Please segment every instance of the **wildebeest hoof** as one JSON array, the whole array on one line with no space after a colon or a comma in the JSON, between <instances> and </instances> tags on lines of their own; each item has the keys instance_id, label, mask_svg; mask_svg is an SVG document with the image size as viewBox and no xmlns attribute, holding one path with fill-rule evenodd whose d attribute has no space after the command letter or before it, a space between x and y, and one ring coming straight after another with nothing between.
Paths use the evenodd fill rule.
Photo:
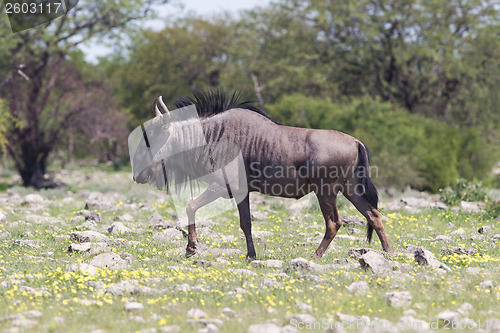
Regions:
<instances>
[{"instance_id":1,"label":"wildebeest hoof","mask_svg":"<svg viewBox=\"0 0 500 333\"><path fill-rule=\"evenodd\" d=\"M197 243L191 242L189 242L186 248L186 257L190 257L196 254L197 248Z\"/></svg>"},{"instance_id":2,"label":"wildebeest hoof","mask_svg":"<svg viewBox=\"0 0 500 333\"><path fill-rule=\"evenodd\" d=\"M323 254L319 254L315 251L311 256L311 259L316 259L322 257Z\"/></svg>"},{"instance_id":3,"label":"wildebeest hoof","mask_svg":"<svg viewBox=\"0 0 500 333\"><path fill-rule=\"evenodd\" d=\"M256 255L249 255L247 254L246 258L248 261L252 261L256 260Z\"/></svg>"}]
</instances>

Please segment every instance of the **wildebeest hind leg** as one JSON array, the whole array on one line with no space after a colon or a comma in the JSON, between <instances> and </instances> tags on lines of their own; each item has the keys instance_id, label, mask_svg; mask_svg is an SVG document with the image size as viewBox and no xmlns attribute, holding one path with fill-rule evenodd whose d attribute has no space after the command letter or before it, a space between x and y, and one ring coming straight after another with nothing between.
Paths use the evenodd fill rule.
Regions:
<instances>
[{"instance_id":1,"label":"wildebeest hind leg","mask_svg":"<svg viewBox=\"0 0 500 333\"><path fill-rule=\"evenodd\" d=\"M390 245L381 220L381 216L379 211L369 203L365 196L361 195L348 195L344 194L346 197L367 220L367 221L373 228L377 234L381 242L382 247L385 252L391 253L392 250Z\"/></svg>"},{"instance_id":2,"label":"wildebeest hind leg","mask_svg":"<svg viewBox=\"0 0 500 333\"><path fill-rule=\"evenodd\" d=\"M186 249L186 256L188 257L194 255L196 252L197 246L197 242L195 222L195 215L197 210L206 205L214 201L225 194L228 191L217 183L212 183L202 194L188 204L186 208L186 212L188 219L188 243Z\"/></svg>"},{"instance_id":3,"label":"wildebeest hind leg","mask_svg":"<svg viewBox=\"0 0 500 333\"><path fill-rule=\"evenodd\" d=\"M251 221L249 201L249 194L237 205L240 217L240 226L244 233L246 241L247 247L247 259L254 260L256 259L256 252L254 247L253 240L251 232Z\"/></svg>"},{"instance_id":4,"label":"wildebeest hind leg","mask_svg":"<svg viewBox=\"0 0 500 333\"><path fill-rule=\"evenodd\" d=\"M340 228L342 224L336 205L336 195L322 195L316 194L318 198L319 204L325 220L326 228L325 234L319 246L312 256L312 258L317 258L323 256L323 255Z\"/></svg>"}]
</instances>

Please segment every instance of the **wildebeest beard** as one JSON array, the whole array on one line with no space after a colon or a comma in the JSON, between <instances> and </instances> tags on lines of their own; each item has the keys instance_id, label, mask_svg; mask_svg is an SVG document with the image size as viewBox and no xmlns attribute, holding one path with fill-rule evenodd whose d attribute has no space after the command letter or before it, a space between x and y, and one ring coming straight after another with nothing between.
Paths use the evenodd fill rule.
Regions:
<instances>
[{"instance_id":1,"label":"wildebeest beard","mask_svg":"<svg viewBox=\"0 0 500 333\"><path fill-rule=\"evenodd\" d=\"M140 183L149 183L160 189L178 192L187 188L200 190L200 183L210 184L215 182L227 188L227 197L232 198L235 190L246 188L246 175L239 147L231 143L222 141L211 141L207 143L202 127L199 121L195 119L185 121L169 122L165 124L157 120L144 129L142 140L137 149L133 159L135 165L149 164L142 171L134 169L134 179Z\"/></svg>"}]
</instances>

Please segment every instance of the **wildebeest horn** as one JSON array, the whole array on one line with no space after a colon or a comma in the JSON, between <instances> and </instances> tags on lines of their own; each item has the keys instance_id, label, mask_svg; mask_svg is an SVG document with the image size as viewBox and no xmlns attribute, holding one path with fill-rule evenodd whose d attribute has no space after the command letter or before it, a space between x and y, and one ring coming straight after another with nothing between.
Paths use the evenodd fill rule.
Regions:
<instances>
[{"instance_id":1,"label":"wildebeest horn","mask_svg":"<svg viewBox=\"0 0 500 333\"><path fill-rule=\"evenodd\" d=\"M155 113L156 117L161 117L163 116L159 109L157 104L158 100L158 98L155 98L153 102L153 109Z\"/></svg>"},{"instance_id":2,"label":"wildebeest horn","mask_svg":"<svg viewBox=\"0 0 500 333\"><path fill-rule=\"evenodd\" d=\"M159 96L158 100L160 104L160 105L165 113L170 117L170 113L167 107L163 101L162 98L162 96Z\"/></svg>"}]
</instances>

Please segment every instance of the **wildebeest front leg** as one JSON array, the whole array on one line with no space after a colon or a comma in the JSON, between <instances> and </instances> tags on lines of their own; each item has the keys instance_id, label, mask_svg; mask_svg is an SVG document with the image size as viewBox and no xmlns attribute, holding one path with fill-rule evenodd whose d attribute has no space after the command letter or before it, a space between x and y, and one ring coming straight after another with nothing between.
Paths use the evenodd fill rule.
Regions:
<instances>
[{"instance_id":1,"label":"wildebeest front leg","mask_svg":"<svg viewBox=\"0 0 500 333\"><path fill-rule=\"evenodd\" d=\"M317 195L318 199L321 210L325 220L326 228L325 234L319 246L315 252L312 256L312 258L322 257L328 247L340 228L342 224L336 205L336 195Z\"/></svg>"},{"instance_id":2,"label":"wildebeest front leg","mask_svg":"<svg viewBox=\"0 0 500 333\"><path fill-rule=\"evenodd\" d=\"M247 258L252 260L256 260L256 254L253 242L251 231L251 221L249 201L249 194L237 205L240 217L240 226L244 233L246 241L247 247Z\"/></svg>"},{"instance_id":3,"label":"wildebeest front leg","mask_svg":"<svg viewBox=\"0 0 500 333\"><path fill-rule=\"evenodd\" d=\"M186 212L188 219L188 243L186 249L186 256L193 256L196 252L197 246L197 242L195 222L195 215L197 210L206 205L212 202L220 197L227 192L223 187L216 183L212 183L202 194L188 204L186 208Z\"/></svg>"}]
</instances>

